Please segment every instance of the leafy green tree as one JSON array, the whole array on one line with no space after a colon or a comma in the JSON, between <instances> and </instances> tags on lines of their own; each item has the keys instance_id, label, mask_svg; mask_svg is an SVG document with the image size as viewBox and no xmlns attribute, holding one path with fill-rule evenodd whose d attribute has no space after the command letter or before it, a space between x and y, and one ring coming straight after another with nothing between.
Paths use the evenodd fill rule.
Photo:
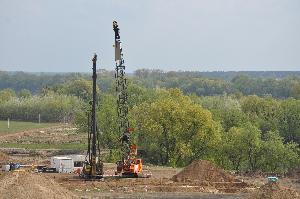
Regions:
<instances>
[{"instance_id":1,"label":"leafy green tree","mask_svg":"<svg viewBox=\"0 0 300 199\"><path fill-rule=\"evenodd\" d=\"M285 173L289 171L289 169L293 168L299 164L299 149L295 143L291 143L285 144L283 142L283 138L276 132L269 131L266 135L266 140L262 142L261 153L262 155L260 159L260 167L262 171L277 173Z\"/></svg>"},{"instance_id":2,"label":"leafy green tree","mask_svg":"<svg viewBox=\"0 0 300 199\"><path fill-rule=\"evenodd\" d=\"M112 95L102 95L101 94L100 99L98 106L97 114L98 120L99 130L101 133L101 142L102 146L107 148L110 149L115 149L119 147L120 145L120 139L121 135L119 134L118 125L117 110L116 97Z\"/></svg>"},{"instance_id":3,"label":"leafy green tree","mask_svg":"<svg viewBox=\"0 0 300 199\"><path fill-rule=\"evenodd\" d=\"M243 134L243 129L241 128L234 127L229 130L229 131L224 133L222 137L222 141L221 156L220 158L225 158L229 160L231 166L228 168L232 168L236 170L236 171L240 171L243 160L244 162L246 158L245 151L245 145L243 142L243 137L242 132ZM223 162L223 166L227 166Z\"/></svg>"},{"instance_id":4,"label":"leafy green tree","mask_svg":"<svg viewBox=\"0 0 300 199\"><path fill-rule=\"evenodd\" d=\"M26 89L22 89L19 93L19 97L22 98L27 98L31 97L31 92L30 91Z\"/></svg>"},{"instance_id":5,"label":"leafy green tree","mask_svg":"<svg viewBox=\"0 0 300 199\"><path fill-rule=\"evenodd\" d=\"M44 96L43 97L47 96L51 96L55 95L56 92L51 88L47 86L46 86L42 88L40 94L40 96Z\"/></svg>"},{"instance_id":6,"label":"leafy green tree","mask_svg":"<svg viewBox=\"0 0 300 199\"><path fill-rule=\"evenodd\" d=\"M256 171L259 167L259 157L261 156L260 152L261 142L261 138L260 140L261 133L259 129L249 123L245 123L242 127L232 127L229 131L224 133L222 137L223 137L222 142L222 147L220 155L224 156L219 158L227 159L230 163L231 167L237 171L245 170L248 171ZM225 166L227 164L223 163Z\"/></svg>"},{"instance_id":7,"label":"leafy green tree","mask_svg":"<svg viewBox=\"0 0 300 199\"><path fill-rule=\"evenodd\" d=\"M213 156L215 147L220 140L219 126L213 121L211 113L200 106L192 102L190 98L185 96L177 89L172 89L168 91L168 96L157 100L151 103L143 103L133 109L133 116L137 123L139 134L138 139L139 143L146 151L151 162L159 164L177 166L183 166L195 159L204 158L208 158Z\"/></svg>"},{"instance_id":8,"label":"leafy green tree","mask_svg":"<svg viewBox=\"0 0 300 199\"><path fill-rule=\"evenodd\" d=\"M131 108L140 104L146 101L151 101L155 100L158 95L159 95L157 91L154 90L156 89L147 89L143 87L139 86L135 84L129 84L128 89L128 104L130 108Z\"/></svg>"},{"instance_id":9,"label":"leafy green tree","mask_svg":"<svg viewBox=\"0 0 300 199\"><path fill-rule=\"evenodd\" d=\"M291 96L295 98L296 99L300 100L300 82L296 83L295 84L291 89Z\"/></svg>"},{"instance_id":10,"label":"leafy green tree","mask_svg":"<svg viewBox=\"0 0 300 199\"><path fill-rule=\"evenodd\" d=\"M244 146L245 154L247 159L248 165L248 170L249 168L252 172L257 170L258 168L258 160L260 156L261 139L261 132L259 129L252 125L248 123L242 129L242 135L241 139Z\"/></svg>"},{"instance_id":11,"label":"leafy green tree","mask_svg":"<svg viewBox=\"0 0 300 199\"><path fill-rule=\"evenodd\" d=\"M0 91L0 103L1 101L3 102L11 100L13 97L16 97L16 94L14 90L10 89L4 89Z\"/></svg>"},{"instance_id":12,"label":"leafy green tree","mask_svg":"<svg viewBox=\"0 0 300 199\"><path fill-rule=\"evenodd\" d=\"M291 99L287 99L287 100L282 101L280 107L281 105L282 112L277 123L281 136L283 136L285 142L289 142L293 141L299 144L300 144L300 100Z\"/></svg>"},{"instance_id":13,"label":"leafy green tree","mask_svg":"<svg viewBox=\"0 0 300 199\"><path fill-rule=\"evenodd\" d=\"M277 130L277 126L280 113L281 115L281 110L280 103L274 99L270 97L266 98L261 98L257 96L247 96L249 97L244 97L241 104L242 104L242 109L244 113L248 116L251 122L252 123L258 125L263 134L271 130Z\"/></svg>"},{"instance_id":14,"label":"leafy green tree","mask_svg":"<svg viewBox=\"0 0 300 199\"><path fill-rule=\"evenodd\" d=\"M215 110L219 109L224 110L237 109L241 109L241 105L239 101L235 98L231 96L225 95L221 95L223 96L212 96L200 97L198 102L205 108L209 109L210 110Z\"/></svg>"},{"instance_id":15,"label":"leafy green tree","mask_svg":"<svg viewBox=\"0 0 300 199\"><path fill-rule=\"evenodd\" d=\"M225 95L221 96L210 96L202 97L200 98L194 95L195 96L192 96L193 101L199 103L205 108L209 109L213 114L214 119L220 122L224 130L227 131L232 127L238 127L244 125L248 120L248 118L245 113L241 110L241 106L239 101L235 98L234 97Z\"/></svg>"},{"instance_id":16,"label":"leafy green tree","mask_svg":"<svg viewBox=\"0 0 300 199\"><path fill-rule=\"evenodd\" d=\"M70 81L62 88L61 89L59 92L67 95L71 95L76 96L86 101L90 100L92 96L92 82L84 79L75 79L77 80ZM97 93L99 93L99 89L97 86Z\"/></svg>"},{"instance_id":17,"label":"leafy green tree","mask_svg":"<svg viewBox=\"0 0 300 199\"><path fill-rule=\"evenodd\" d=\"M9 118L18 120L29 121L38 121L38 115L40 114L42 122L55 122L64 121L72 122L75 112L80 111L82 103L79 99L73 96L58 95L44 96L35 96L28 98L13 98L10 100L0 104L0 118L3 119Z\"/></svg>"},{"instance_id":18,"label":"leafy green tree","mask_svg":"<svg viewBox=\"0 0 300 199\"><path fill-rule=\"evenodd\" d=\"M244 125L248 120L248 117L239 109L230 109L226 110L216 110L212 112L219 118L219 119L224 130L227 131L231 128L234 127L240 127Z\"/></svg>"}]
</instances>

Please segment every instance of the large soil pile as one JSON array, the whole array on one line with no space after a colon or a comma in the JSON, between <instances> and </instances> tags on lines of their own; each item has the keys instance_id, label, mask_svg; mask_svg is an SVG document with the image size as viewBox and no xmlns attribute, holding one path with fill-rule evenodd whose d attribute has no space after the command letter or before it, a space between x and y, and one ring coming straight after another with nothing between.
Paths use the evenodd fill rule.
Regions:
<instances>
[{"instance_id":1,"label":"large soil pile","mask_svg":"<svg viewBox=\"0 0 300 199\"><path fill-rule=\"evenodd\" d=\"M53 181L52 179L44 177L39 174L33 174L26 172L17 172L13 173L6 173L2 178L0 182L0 199L21 198L41 198L58 199L62 199L77 198L69 191Z\"/></svg>"},{"instance_id":2,"label":"large soil pile","mask_svg":"<svg viewBox=\"0 0 300 199\"><path fill-rule=\"evenodd\" d=\"M288 188L282 187L277 183L267 183L250 195L250 199L300 199L300 197L298 193L294 190Z\"/></svg>"},{"instance_id":3,"label":"large soil pile","mask_svg":"<svg viewBox=\"0 0 300 199\"><path fill-rule=\"evenodd\" d=\"M188 181L211 182L241 182L238 180L232 175L226 172L212 163L208 161L204 160L198 160L200 161L195 161L186 167L180 172L172 177L172 180L178 182Z\"/></svg>"}]
</instances>

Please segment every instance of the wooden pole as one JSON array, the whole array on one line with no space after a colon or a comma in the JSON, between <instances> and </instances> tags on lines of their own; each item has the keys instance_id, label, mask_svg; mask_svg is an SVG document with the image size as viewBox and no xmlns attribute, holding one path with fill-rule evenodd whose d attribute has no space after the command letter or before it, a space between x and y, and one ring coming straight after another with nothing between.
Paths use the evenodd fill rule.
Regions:
<instances>
[{"instance_id":1,"label":"wooden pole","mask_svg":"<svg viewBox=\"0 0 300 199\"><path fill-rule=\"evenodd\" d=\"M41 120L40 115L39 113L38 117L38 121L40 125L40 118Z\"/></svg>"},{"instance_id":2,"label":"wooden pole","mask_svg":"<svg viewBox=\"0 0 300 199\"><path fill-rule=\"evenodd\" d=\"M7 124L9 130L10 127L10 119L8 117L8 121Z\"/></svg>"}]
</instances>

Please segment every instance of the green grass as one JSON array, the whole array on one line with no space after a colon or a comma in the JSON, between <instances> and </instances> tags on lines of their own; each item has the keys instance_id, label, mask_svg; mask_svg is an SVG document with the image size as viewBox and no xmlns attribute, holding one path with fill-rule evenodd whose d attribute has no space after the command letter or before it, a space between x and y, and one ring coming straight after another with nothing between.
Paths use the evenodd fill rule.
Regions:
<instances>
[{"instance_id":1,"label":"green grass","mask_svg":"<svg viewBox=\"0 0 300 199\"><path fill-rule=\"evenodd\" d=\"M50 127L54 125L58 125L58 123L40 123L26 122L14 121L10 121L10 128L8 128L7 123L7 121L0 121L0 135L2 135L12 133L19 132L27 130L36 129L41 128Z\"/></svg>"},{"instance_id":2,"label":"green grass","mask_svg":"<svg viewBox=\"0 0 300 199\"><path fill-rule=\"evenodd\" d=\"M38 143L32 143L28 144L16 143L12 141L13 142L4 143L0 143L0 147L7 148L16 148L35 149L55 149L64 150L62 149L71 150L85 150L87 147L87 145L83 143L64 143L58 144ZM41 124L30 122L10 121L10 127L8 130L7 125L7 121L0 121L0 135L5 135L7 134L20 132L28 130L44 128L55 126L59 125L59 123L39 123Z\"/></svg>"},{"instance_id":3,"label":"green grass","mask_svg":"<svg viewBox=\"0 0 300 199\"><path fill-rule=\"evenodd\" d=\"M56 144L38 143L27 144L13 143L1 143L0 146L4 148L17 148L34 149L55 149L78 150L85 150L87 147L87 145L82 143L68 143Z\"/></svg>"}]
</instances>

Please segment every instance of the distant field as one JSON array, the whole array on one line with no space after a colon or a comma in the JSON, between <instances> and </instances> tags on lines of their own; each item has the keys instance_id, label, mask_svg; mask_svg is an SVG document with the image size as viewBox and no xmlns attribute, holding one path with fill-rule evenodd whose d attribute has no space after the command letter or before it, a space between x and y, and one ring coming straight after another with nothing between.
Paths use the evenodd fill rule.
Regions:
<instances>
[{"instance_id":1,"label":"distant field","mask_svg":"<svg viewBox=\"0 0 300 199\"><path fill-rule=\"evenodd\" d=\"M56 125L58 125L58 123L40 123L26 122L14 121L10 121L10 128L8 128L7 123L7 121L0 121L0 135L2 135L12 133L19 132L27 130L42 128L49 127Z\"/></svg>"},{"instance_id":2,"label":"distant field","mask_svg":"<svg viewBox=\"0 0 300 199\"><path fill-rule=\"evenodd\" d=\"M87 144L81 141L85 140L86 134L77 134L76 130L72 126L68 126L57 123L39 123L41 124L30 122L18 122L14 121L10 122L10 129L7 128L7 121L0 121L0 147L3 148L23 148L31 150L34 149L47 149L70 150L83 150L87 148ZM41 129L46 128L48 129L44 129L43 132L37 131L32 131L31 133L14 135L12 134L16 133L34 129ZM1 135L6 135L11 133L11 136L7 138ZM52 127L54 128L49 128L46 127Z\"/></svg>"},{"instance_id":3,"label":"distant field","mask_svg":"<svg viewBox=\"0 0 300 199\"><path fill-rule=\"evenodd\" d=\"M0 144L2 148L17 148L34 149L52 149L77 150L85 150L87 147L87 145L82 143L69 143L55 144L37 143L28 144L12 143L2 143Z\"/></svg>"}]
</instances>

